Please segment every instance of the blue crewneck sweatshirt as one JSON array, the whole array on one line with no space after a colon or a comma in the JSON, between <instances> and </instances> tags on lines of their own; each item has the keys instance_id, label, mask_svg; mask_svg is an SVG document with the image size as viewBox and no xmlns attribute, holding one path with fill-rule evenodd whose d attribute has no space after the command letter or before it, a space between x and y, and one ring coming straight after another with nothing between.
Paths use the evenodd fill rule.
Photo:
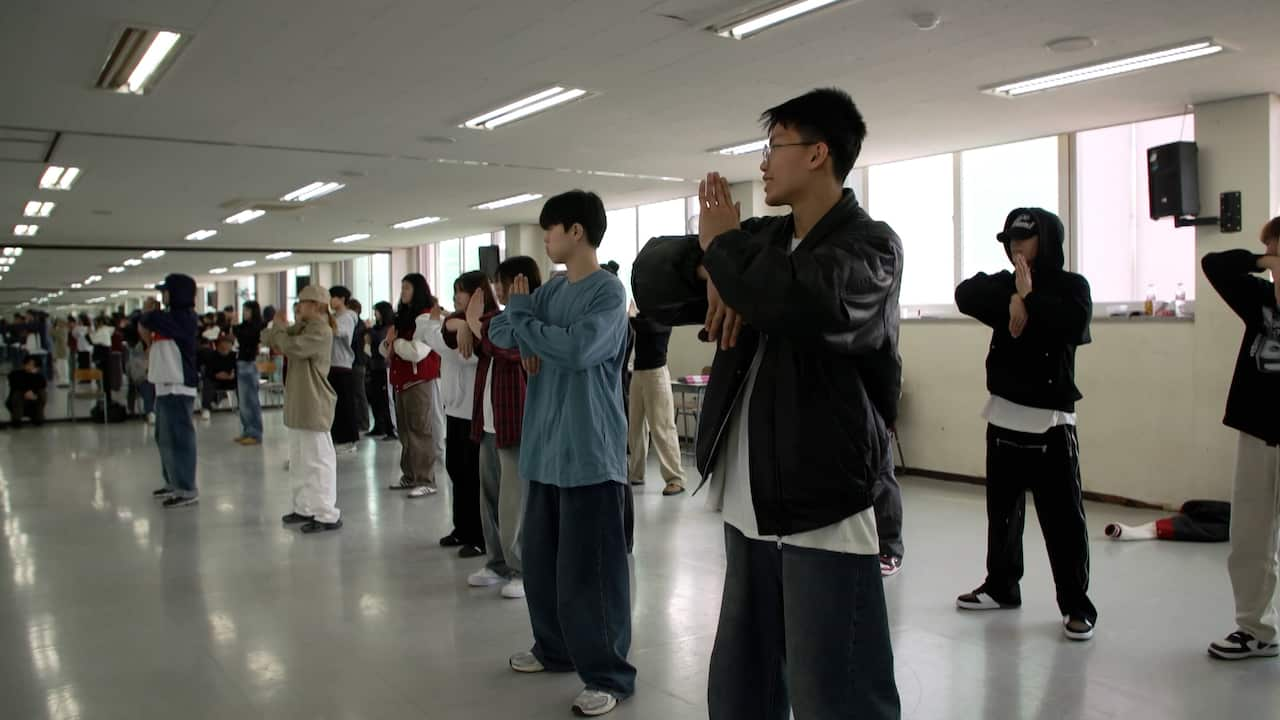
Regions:
<instances>
[{"instance_id":1,"label":"blue crewneck sweatshirt","mask_svg":"<svg viewBox=\"0 0 1280 720\"><path fill-rule=\"evenodd\" d=\"M625 483L627 422L622 405L622 373L628 329L625 289L617 278L606 271L597 271L571 284L564 276L554 278L532 294L511 296L505 312L495 316L489 327L489 340L500 347L519 348L523 356L537 356L542 361L539 373L528 378L519 467L523 479L569 489L609 482Z\"/></svg>"}]
</instances>

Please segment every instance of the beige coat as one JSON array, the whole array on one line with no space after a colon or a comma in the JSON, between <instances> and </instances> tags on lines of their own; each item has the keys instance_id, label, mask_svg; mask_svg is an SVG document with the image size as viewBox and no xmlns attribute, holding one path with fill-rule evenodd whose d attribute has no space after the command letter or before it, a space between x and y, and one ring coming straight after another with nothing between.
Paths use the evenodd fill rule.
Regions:
<instances>
[{"instance_id":1,"label":"beige coat","mask_svg":"<svg viewBox=\"0 0 1280 720\"><path fill-rule=\"evenodd\" d=\"M336 394L327 379L331 363L333 333L326 319L318 318L303 322L299 322L286 328L272 325L262 331L262 341L286 356L288 363L285 393L284 422L287 427L296 429L327 432L331 429L335 412Z\"/></svg>"}]
</instances>

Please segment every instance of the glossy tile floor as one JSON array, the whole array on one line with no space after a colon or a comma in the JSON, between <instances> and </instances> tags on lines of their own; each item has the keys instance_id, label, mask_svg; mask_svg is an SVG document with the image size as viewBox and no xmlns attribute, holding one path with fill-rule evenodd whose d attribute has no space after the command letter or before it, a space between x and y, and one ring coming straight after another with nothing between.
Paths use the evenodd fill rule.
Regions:
<instances>
[{"instance_id":1,"label":"glossy tile floor","mask_svg":"<svg viewBox=\"0 0 1280 720\"><path fill-rule=\"evenodd\" d=\"M396 474L398 444L365 442L358 455L340 459L340 502L347 526L338 533L306 538L280 526L277 517L289 509L279 411L267 413L269 444L258 449L235 446L236 419L225 413L200 426L200 506L163 512L148 496L160 484L156 450L141 422L107 427L63 424L0 434L0 507L4 552L0 557L0 716L8 720L184 718L566 718L579 684L574 676L518 676L505 669L506 657L530 644L525 604L501 599L496 589L469 590L464 576L479 565L435 546L447 527L447 496L416 500L382 489ZM1264 660L1229 666L1209 661L1204 646L1233 628L1223 545L1112 544L1100 535L1107 520L1140 522L1156 515L1104 506L1089 507L1094 538L1095 598L1102 613L1097 638L1087 645L1062 639L1038 532L1028 533L1025 607L1015 612L962 617L953 608L953 597L980 582L985 521L981 489L909 478L905 480L908 557L903 574L886 582L905 717L917 719L1110 718L1274 718L1280 716L1280 662ZM639 690L610 717L660 719L704 718L707 665L718 611L723 561L721 524L695 497L662 498L656 472L637 500L633 660L639 669Z\"/></svg>"}]
</instances>

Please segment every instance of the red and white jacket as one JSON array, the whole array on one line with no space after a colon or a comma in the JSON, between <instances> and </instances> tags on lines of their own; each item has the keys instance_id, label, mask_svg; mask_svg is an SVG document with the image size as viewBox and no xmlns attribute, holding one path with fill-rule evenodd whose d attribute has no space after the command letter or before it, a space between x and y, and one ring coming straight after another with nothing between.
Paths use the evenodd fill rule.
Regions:
<instances>
[{"instance_id":1,"label":"red and white jacket","mask_svg":"<svg viewBox=\"0 0 1280 720\"><path fill-rule=\"evenodd\" d=\"M393 345L384 341L380 350L389 363L390 383L395 392L400 392L415 385L441 378L441 358L426 342L430 329L431 320L429 311L423 311L415 320L415 331L407 337L399 335Z\"/></svg>"}]
</instances>

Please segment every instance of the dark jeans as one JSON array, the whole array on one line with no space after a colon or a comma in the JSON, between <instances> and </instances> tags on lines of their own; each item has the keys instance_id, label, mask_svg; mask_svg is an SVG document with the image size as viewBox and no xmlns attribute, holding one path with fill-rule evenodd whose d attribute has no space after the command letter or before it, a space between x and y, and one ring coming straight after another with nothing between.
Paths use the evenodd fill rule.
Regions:
<instances>
[{"instance_id":1,"label":"dark jeans","mask_svg":"<svg viewBox=\"0 0 1280 720\"><path fill-rule=\"evenodd\" d=\"M355 365L352 369L353 380L352 384L354 403L354 414L357 433L368 431L369 427L370 408L367 396L366 377L366 365Z\"/></svg>"},{"instance_id":2,"label":"dark jeans","mask_svg":"<svg viewBox=\"0 0 1280 720\"><path fill-rule=\"evenodd\" d=\"M196 434L193 419L194 398L186 395L161 395L156 398L156 439L160 454L165 485L180 497L194 497L198 495L196 484L196 467L197 453Z\"/></svg>"},{"instance_id":3,"label":"dark jeans","mask_svg":"<svg viewBox=\"0 0 1280 720\"><path fill-rule=\"evenodd\" d=\"M529 481L523 527L523 564L525 589L535 643L531 651L548 670L555 672L577 671L586 686L624 699L634 694L636 670L627 660L631 639L630 575L623 522L625 483L610 482L570 489Z\"/></svg>"},{"instance_id":4,"label":"dark jeans","mask_svg":"<svg viewBox=\"0 0 1280 720\"><path fill-rule=\"evenodd\" d=\"M897 720L901 715L882 580L878 558L799 548L770 541L749 540L736 528L725 524L727 567L719 623L711 660L708 696L710 720L788 720L793 709L796 720L855 718L859 720Z\"/></svg>"},{"instance_id":5,"label":"dark jeans","mask_svg":"<svg viewBox=\"0 0 1280 720\"><path fill-rule=\"evenodd\" d=\"M1025 524L1025 496L1028 489L1032 492L1057 592L1057 600L1061 614L1096 621L1097 611L1087 595L1090 571L1089 541L1083 504L1077 432L1073 425L1058 426L1041 435L1021 433L989 425L987 432L987 481L986 492L988 519L987 578L981 589L1000 602L1021 603L1020 582L1024 573L1022 537Z\"/></svg>"},{"instance_id":6,"label":"dark jeans","mask_svg":"<svg viewBox=\"0 0 1280 720\"><path fill-rule=\"evenodd\" d=\"M479 465L479 446L471 440L471 420L448 416L447 420L446 443L446 468L453 486L452 500L453 534L465 545L471 545L484 549L486 545L481 523Z\"/></svg>"},{"instance_id":7,"label":"dark jeans","mask_svg":"<svg viewBox=\"0 0 1280 720\"><path fill-rule=\"evenodd\" d=\"M357 428L356 401L353 372L348 368L331 368L328 379L336 394L335 414L331 430L332 441L335 445L355 443L359 440L359 433Z\"/></svg>"},{"instance_id":8,"label":"dark jeans","mask_svg":"<svg viewBox=\"0 0 1280 720\"><path fill-rule=\"evenodd\" d=\"M386 435L394 432L394 427L388 390L388 378L386 368L377 368L371 365L366 374L366 394L373 417L373 424L372 433L379 435Z\"/></svg>"}]
</instances>

